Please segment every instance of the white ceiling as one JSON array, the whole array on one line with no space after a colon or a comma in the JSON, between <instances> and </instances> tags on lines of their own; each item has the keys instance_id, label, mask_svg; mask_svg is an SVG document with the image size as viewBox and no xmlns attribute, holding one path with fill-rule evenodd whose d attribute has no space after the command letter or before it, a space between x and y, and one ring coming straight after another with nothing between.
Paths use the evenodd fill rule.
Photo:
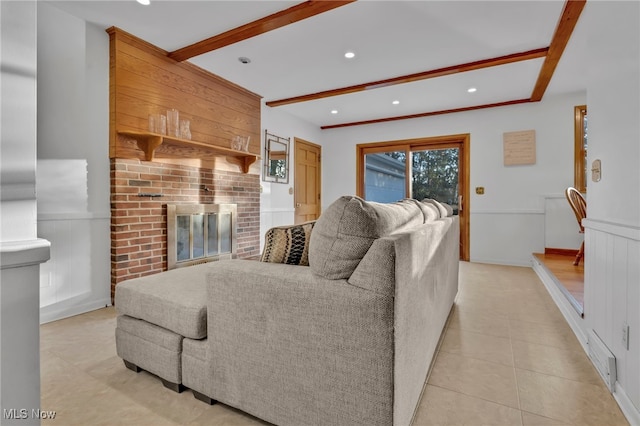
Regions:
<instances>
[{"instance_id":1,"label":"white ceiling","mask_svg":"<svg viewBox=\"0 0 640 426\"><path fill-rule=\"evenodd\" d=\"M548 47L564 5L564 1L385 1L361 0L241 42L189 59L193 63L264 97L265 102L389 78L541 48ZM511 64L351 94L277 107L320 126L443 110L528 98L533 90L543 59L535 59ZM123 1L48 1L53 5L104 28L116 26L167 51L172 51L295 5L298 1L153 1L148 7L131 0ZM585 90L586 33L581 19L576 27L545 96ZM349 49L357 56L349 60L343 56ZM240 63L239 57L250 57L251 64ZM467 94L468 87L476 87L478 92ZM399 100L400 104L392 105L392 100ZM330 114L334 108L339 114Z\"/></svg>"}]
</instances>

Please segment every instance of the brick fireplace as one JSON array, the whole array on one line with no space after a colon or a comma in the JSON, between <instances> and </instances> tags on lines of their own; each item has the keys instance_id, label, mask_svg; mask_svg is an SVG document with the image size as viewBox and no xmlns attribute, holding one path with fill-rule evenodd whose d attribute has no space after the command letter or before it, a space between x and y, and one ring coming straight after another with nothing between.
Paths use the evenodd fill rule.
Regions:
<instances>
[{"instance_id":1,"label":"brick fireplace","mask_svg":"<svg viewBox=\"0 0 640 426\"><path fill-rule=\"evenodd\" d=\"M259 255L260 233L260 167L257 161L260 152L261 130L261 96L185 61L177 62L165 51L116 27L107 29L110 38L109 125L109 152L111 171L111 297L113 302L116 285L122 281L167 270L167 204L236 204L236 254L239 259ZM164 114L168 109L178 109L180 119L190 120L191 138L184 139L149 132L149 115ZM236 136L250 137L251 144L243 151L231 149L230 142Z\"/></svg>"},{"instance_id":2,"label":"brick fireplace","mask_svg":"<svg viewBox=\"0 0 640 426\"><path fill-rule=\"evenodd\" d=\"M124 280L157 273L167 270L167 203L188 204L213 204L232 203L237 205L237 258L247 258L259 255L260 227L260 186L259 175L181 165L130 159L112 158L111 163L111 297L113 302L116 285Z\"/></svg>"}]
</instances>

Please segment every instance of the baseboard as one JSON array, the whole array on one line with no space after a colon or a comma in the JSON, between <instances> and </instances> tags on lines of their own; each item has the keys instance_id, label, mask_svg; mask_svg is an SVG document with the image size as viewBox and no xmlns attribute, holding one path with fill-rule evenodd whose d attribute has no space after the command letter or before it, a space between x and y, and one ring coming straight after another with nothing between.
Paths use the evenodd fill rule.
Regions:
<instances>
[{"instance_id":1,"label":"baseboard","mask_svg":"<svg viewBox=\"0 0 640 426\"><path fill-rule=\"evenodd\" d=\"M640 412L638 409L629 398L624 389L620 385L620 383L616 382L615 391L613 394L614 397L621 409L626 418L629 422L631 426L640 426Z\"/></svg>"},{"instance_id":2,"label":"baseboard","mask_svg":"<svg viewBox=\"0 0 640 426\"><path fill-rule=\"evenodd\" d=\"M40 324L43 324L54 321L74 316L92 311L103 308L107 306L111 306L111 302L109 298L89 302L81 305L76 305L67 307L55 308L44 307L40 308Z\"/></svg>"},{"instance_id":3,"label":"baseboard","mask_svg":"<svg viewBox=\"0 0 640 426\"><path fill-rule=\"evenodd\" d=\"M514 266L531 267L532 265L530 260L527 261L496 259L471 258L469 262L476 263L491 264L509 266Z\"/></svg>"},{"instance_id":4,"label":"baseboard","mask_svg":"<svg viewBox=\"0 0 640 426\"><path fill-rule=\"evenodd\" d=\"M545 247L544 255L555 255L572 256L576 256L579 250L575 249L553 248L547 248Z\"/></svg>"}]
</instances>

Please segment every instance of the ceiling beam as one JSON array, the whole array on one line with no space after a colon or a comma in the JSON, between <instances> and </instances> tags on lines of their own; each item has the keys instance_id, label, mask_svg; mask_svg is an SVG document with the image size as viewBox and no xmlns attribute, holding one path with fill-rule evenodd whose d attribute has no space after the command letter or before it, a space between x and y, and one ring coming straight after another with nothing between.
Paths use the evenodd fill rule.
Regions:
<instances>
[{"instance_id":1,"label":"ceiling beam","mask_svg":"<svg viewBox=\"0 0 640 426\"><path fill-rule=\"evenodd\" d=\"M548 48L541 48L522 52L451 66L383 80L361 84L304 95L278 100L265 102L267 106L274 107L324 98L375 89L394 85L401 84L475 70L544 57L547 55Z\"/></svg>"},{"instance_id":2,"label":"ceiling beam","mask_svg":"<svg viewBox=\"0 0 640 426\"><path fill-rule=\"evenodd\" d=\"M201 41L169 53L169 57L179 62L253 37L299 21L328 11L341 6L354 2L355 0L309 0L304 2L249 23Z\"/></svg>"},{"instance_id":3,"label":"ceiling beam","mask_svg":"<svg viewBox=\"0 0 640 426\"><path fill-rule=\"evenodd\" d=\"M372 124L393 121L417 118L433 116L438 115L455 113L475 110L498 107L520 104L532 102L530 99L527 98L521 99L502 102L465 107L452 109L428 112L408 115L391 117L361 121L321 126L322 130L337 128L354 126Z\"/></svg>"},{"instance_id":4,"label":"ceiling beam","mask_svg":"<svg viewBox=\"0 0 640 426\"><path fill-rule=\"evenodd\" d=\"M531 101L540 101L542 98L550 82L566 46L577 23L580 15L584 8L587 0L566 0L564 9L557 25L549 47L549 50L541 69L535 86L531 96Z\"/></svg>"}]
</instances>

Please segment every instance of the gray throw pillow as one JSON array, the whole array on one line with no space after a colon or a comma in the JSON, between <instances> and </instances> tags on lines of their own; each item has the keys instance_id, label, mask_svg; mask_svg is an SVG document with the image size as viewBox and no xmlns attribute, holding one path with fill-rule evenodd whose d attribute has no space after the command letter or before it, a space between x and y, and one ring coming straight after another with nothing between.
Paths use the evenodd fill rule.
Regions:
<instances>
[{"instance_id":1,"label":"gray throw pillow","mask_svg":"<svg viewBox=\"0 0 640 426\"><path fill-rule=\"evenodd\" d=\"M311 238L309 250L309 262L313 273L329 279L338 279L349 278L364 256L375 239L419 225L424 224L424 217L420 208L412 200L404 200L394 203L381 203L369 202L355 196L343 196L326 209L316 222Z\"/></svg>"}]
</instances>

